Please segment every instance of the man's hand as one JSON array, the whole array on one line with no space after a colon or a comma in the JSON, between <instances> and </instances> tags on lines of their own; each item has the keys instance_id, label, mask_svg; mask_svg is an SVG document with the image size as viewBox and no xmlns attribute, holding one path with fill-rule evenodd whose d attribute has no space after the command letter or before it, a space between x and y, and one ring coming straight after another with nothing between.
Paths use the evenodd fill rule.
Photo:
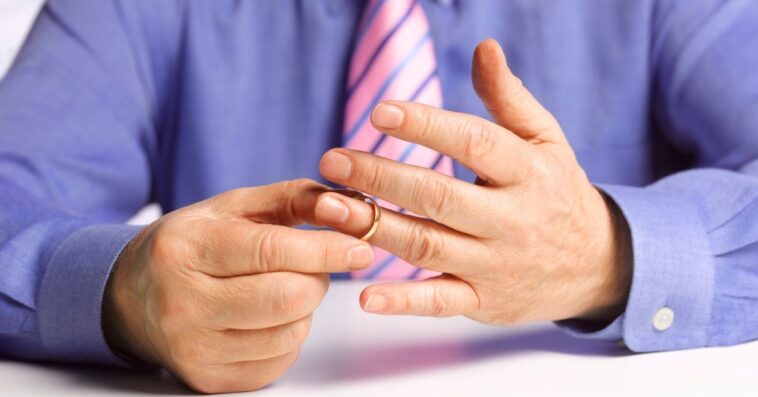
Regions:
<instances>
[{"instance_id":1,"label":"man's hand","mask_svg":"<svg viewBox=\"0 0 758 397\"><path fill-rule=\"evenodd\" d=\"M295 360L310 327L311 315L328 289L328 273L366 268L374 257L369 245L352 237L332 231L306 231L287 227L311 220L316 197L326 188L311 181L299 180L261 187L234 190L168 214L146 228L132 241L119 258L106 291L103 320L107 339L114 348L146 362L166 367L199 392L228 392L254 390L267 384L282 374Z\"/></svg>"},{"instance_id":2,"label":"man's hand","mask_svg":"<svg viewBox=\"0 0 758 397\"><path fill-rule=\"evenodd\" d=\"M536 320L557 320L571 318L608 319L620 313L625 303L630 282L629 239L623 217L617 215L585 175L555 118L541 106L509 69L499 45L491 40L481 43L474 55L473 84L495 122L408 102L386 102L373 109L372 122L376 128L392 136L429 147L457 159L479 176L475 185L423 168L406 165L370 154L344 149L333 149L322 157L321 172L326 179L379 197L429 219L383 210L381 225L371 242L418 266L444 274L422 281L369 286L361 295L362 308L374 313L440 316L464 315L486 323L511 324ZM315 210L318 222L358 237L367 230L372 221L369 205L331 192L320 196Z\"/></svg>"}]
</instances>

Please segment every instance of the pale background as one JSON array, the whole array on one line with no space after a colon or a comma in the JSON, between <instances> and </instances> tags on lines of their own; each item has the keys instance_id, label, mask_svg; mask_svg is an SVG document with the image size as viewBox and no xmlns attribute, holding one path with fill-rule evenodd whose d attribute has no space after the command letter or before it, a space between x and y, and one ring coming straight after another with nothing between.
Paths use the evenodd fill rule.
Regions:
<instances>
[{"instance_id":1,"label":"pale background","mask_svg":"<svg viewBox=\"0 0 758 397\"><path fill-rule=\"evenodd\" d=\"M43 3L43 0L0 0L0 78L5 74L23 39L26 35L33 20L38 10Z\"/></svg>"}]
</instances>

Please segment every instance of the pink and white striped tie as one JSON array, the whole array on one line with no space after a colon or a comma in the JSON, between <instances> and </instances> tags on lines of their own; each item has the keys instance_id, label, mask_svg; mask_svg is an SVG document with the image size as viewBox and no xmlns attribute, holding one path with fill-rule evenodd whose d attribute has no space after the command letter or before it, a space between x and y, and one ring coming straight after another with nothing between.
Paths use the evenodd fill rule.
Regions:
<instances>
[{"instance_id":1,"label":"pink and white striped tie","mask_svg":"<svg viewBox=\"0 0 758 397\"><path fill-rule=\"evenodd\" d=\"M420 4L414 0L371 0L367 4L357 31L354 50L349 71L345 120L344 147L369 152L409 164L431 168L447 175L453 175L453 164L451 159L431 149L387 136L374 129L370 122L371 111L382 100L410 100L438 107L442 107L442 95L433 44L430 36L428 20ZM417 279L439 274L417 268L379 248L375 248L375 262L367 269L352 273L352 278L365 279ZM382 200L378 200L383 207L404 212L401 208Z\"/></svg>"}]
</instances>

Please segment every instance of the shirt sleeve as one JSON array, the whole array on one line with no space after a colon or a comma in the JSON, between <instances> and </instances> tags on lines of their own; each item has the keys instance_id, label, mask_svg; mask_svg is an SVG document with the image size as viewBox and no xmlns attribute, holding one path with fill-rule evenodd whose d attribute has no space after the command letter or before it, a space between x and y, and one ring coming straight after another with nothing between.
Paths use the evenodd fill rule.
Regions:
<instances>
[{"instance_id":1,"label":"shirt sleeve","mask_svg":"<svg viewBox=\"0 0 758 397\"><path fill-rule=\"evenodd\" d=\"M662 1L656 10L652 54L655 68L653 108L656 126L674 149L689 156L693 165L687 170L669 175L647 187L600 186L618 205L630 226L633 254L633 279L625 313L606 326L570 321L558 323L575 336L607 340L623 340L631 350L642 352L738 344L758 338L758 75L755 71L758 57L758 2L735 0L731 1Z\"/></svg>"},{"instance_id":2,"label":"shirt sleeve","mask_svg":"<svg viewBox=\"0 0 758 397\"><path fill-rule=\"evenodd\" d=\"M139 229L120 224L151 200L151 170L156 148L156 109L159 105L146 52L136 34L130 34L125 12L116 2L99 0L49 0L39 16L17 60L0 87L0 355L29 360L76 361L93 363L124 364L108 348L101 327L101 305L104 288L114 259Z\"/></svg>"}]
</instances>

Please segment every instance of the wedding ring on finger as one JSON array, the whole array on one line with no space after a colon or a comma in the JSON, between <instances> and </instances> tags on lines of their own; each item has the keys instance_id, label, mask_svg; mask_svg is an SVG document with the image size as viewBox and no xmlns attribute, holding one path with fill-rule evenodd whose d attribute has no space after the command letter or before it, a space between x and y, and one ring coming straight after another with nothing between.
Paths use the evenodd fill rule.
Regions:
<instances>
[{"instance_id":1,"label":"wedding ring on finger","mask_svg":"<svg viewBox=\"0 0 758 397\"><path fill-rule=\"evenodd\" d=\"M373 198L355 190L347 189L334 189L331 191L351 198L363 201L371 205L372 211L372 219L373 219L370 229L359 239L363 241L368 241L376 232L379 226L381 219L381 208Z\"/></svg>"}]
</instances>

